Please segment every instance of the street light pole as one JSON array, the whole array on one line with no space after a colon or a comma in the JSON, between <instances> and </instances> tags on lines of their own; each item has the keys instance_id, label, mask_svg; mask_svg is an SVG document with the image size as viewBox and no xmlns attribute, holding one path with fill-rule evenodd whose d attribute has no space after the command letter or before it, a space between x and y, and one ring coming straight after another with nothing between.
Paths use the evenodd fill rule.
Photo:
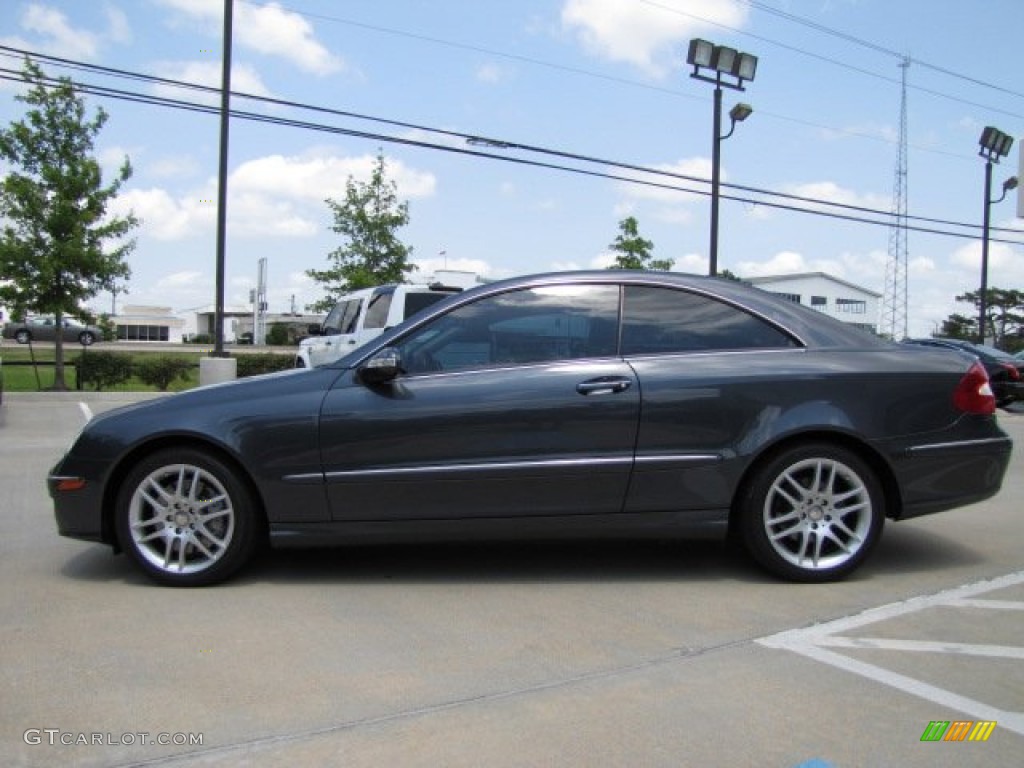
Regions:
<instances>
[{"instance_id":1,"label":"street light pole","mask_svg":"<svg viewBox=\"0 0 1024 768\"><path fill-rule=\"evenodd\" d=\"M978 341L984 345L987 321L988 260L989 256L991 205L1004 199L1007 192L1017 186L1017 177L1012 177L1004 183L1002 196L994 202L991 197L992 165L1008 154L1013 143L1013 138L991 126L986 126L979 140L980 149L978 154L985 159L984 201L981 270L981 281L979 297Z\"/></svg>"},{"instance_id":2,"label":"street light pole","mask_svg":"<svg viewBox=\"0 0 1024 768\"><path fill-rule=\"evenodd\" d=\"M742 91L744 82L753 80L756 72L757 57L725 46L718 46L702 39L692 39L689 46L687 62L694 67L690 77L715 84L713 114L711 203L710 241L709 246L709 276L716 276L718 269L718 238L721 171L721 142L731 136L737 123L745 119L753 112L748 104L737 104L730 112L731 125L729 132L722 136L722 86ZM709 70L713 75L700 73L702 69ZM723 80L723 75L732 78Z\"/></svg>"},{"instance_id":3,"label":"street light pole","mask_svg":"<svg viewBox=\"0 0 1024 768\"><path fill-rule=\"evenodd\" d=\"M721 126L722 92L719 75L714 92L713 140L712 161L711 215L710 224L709 265L709 276L716 276L718 269L718 234L719 222L721 143Z\"/></svg>"},{"instance_id":4,"label":"street light pole","mask_svg":"<svg viewBox=\"0 0 1024 768\"><path fill-rule=\"evenodd\" d=\"M984 345L985 338L987 307L988 269L991 204L992 160L988 159L985 164L985 169L983 227L981 267L981 277L979 299L979 322L978 343Z\"/></svg>"}]
</instances>

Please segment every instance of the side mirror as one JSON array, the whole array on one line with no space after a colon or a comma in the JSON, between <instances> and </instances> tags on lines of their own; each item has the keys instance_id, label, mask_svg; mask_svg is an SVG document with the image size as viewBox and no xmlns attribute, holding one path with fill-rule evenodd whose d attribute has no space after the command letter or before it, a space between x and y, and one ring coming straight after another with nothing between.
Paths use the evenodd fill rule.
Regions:
<instances>
[{"instance_id":1,"label":"side mirror","mask_svg":"<svg viewBox=\"0 0 1024 768\"><path fill-rule=\"evenodd\" d=\"M321 336L321 326L318 324L312 324L308 326L307 331L308 335L313 336Z\"/></svg>"},{"instance_id":2,"label":"side mirror","mask_svg":"<svg viewBox=\"0 0 1024 768\"><path fill-rule=\"evenodd\" d=\"M390 346L381 350L362 364L358 370L359 377L366 384L371 386L380 384L394 380L401 371L401 357L397 349Z\"/></svg>"}]
</instances>

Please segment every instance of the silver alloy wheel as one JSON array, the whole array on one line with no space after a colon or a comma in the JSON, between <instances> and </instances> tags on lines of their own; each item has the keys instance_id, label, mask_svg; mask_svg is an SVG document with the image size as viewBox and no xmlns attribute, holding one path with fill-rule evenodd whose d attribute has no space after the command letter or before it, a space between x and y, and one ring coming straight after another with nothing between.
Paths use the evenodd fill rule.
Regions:
<instances>
[{"instance_id":1,"label":"silver alloy wheel","mask_svg":"<svg viewBox=\"0 0 1024 768\"><path fill-rule=\"evenodd\" d=\"M872 526L875 516L871 495L863 479L850 467L836 460L824 458L811 458L794 463L778 475L765 497L762 516L765 533L772 547L781 558L800 569L823 570L840 567L858 554L871 540Z\"/></svg>"},{"instance_id":2,"label":"silver alloy wheel","mask_svg":"<svg viewBox=\"0 0 1024 768\"><path fill-rule=\"evenodd\" d=\"M214 475L200 467L189 464L168 464L151 471L136 487L131 497L128 510L128 526L133 543L140 556L160 571L175 574L199 573L211 567L228 551L235 532L236 513L230 497L222 484Z\"/></svg>"}]
</instances>

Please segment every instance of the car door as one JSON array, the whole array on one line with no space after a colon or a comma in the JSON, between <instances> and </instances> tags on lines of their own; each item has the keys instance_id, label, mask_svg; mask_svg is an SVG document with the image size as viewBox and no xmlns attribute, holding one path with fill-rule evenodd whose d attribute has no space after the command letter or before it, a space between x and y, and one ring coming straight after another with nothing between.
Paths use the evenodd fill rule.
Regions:
<instances>
[{"instance_id":1,"label":"car door","mask_svg":"<svg viewBox=\"0 0 1024 768\"><path fill-rule=\"evenodd\" d=\"M717 299L680 289L633 285L624 289L621 352L635 372L643 392L642 415L637 438L636 464L626 506L627 511L684 511L695 515L727 509L744 465L740 455L751 450L769 433L772 421L780 416L777 403L811 401L819 390L814 373L804 373L805 357L796 339L764 319Z\"/></svg>"},{"instance_id":2,"label":"car door","mask_svg":"<svg viewBox=\"0 0 1024 768\"><path fill-rule=\"evenodd\" d=\"M617 513L622 509L631 468L639 414L639 391L631 368L616 356L619 289L616 285L568 285L549 292L541 287L509 291L462 304L395 343L407 372L386 384L370 386L359 383L355 375L343 377L325 399L321 419L321 450L332 515L336 520L425 520Z\"/></svg>"}]
</instances>

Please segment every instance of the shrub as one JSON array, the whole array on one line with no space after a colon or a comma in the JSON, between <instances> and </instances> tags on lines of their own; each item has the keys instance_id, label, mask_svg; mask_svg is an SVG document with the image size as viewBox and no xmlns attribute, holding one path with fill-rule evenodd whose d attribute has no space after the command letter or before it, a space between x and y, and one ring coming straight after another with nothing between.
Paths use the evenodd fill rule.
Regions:
<instances>
[{"instance_id":1,"label":"shrub","mask_svg":"<svg viewBox=\"0 0 1024 768\"><path fill-rule=\"evenodd\" d=\"M103 351L91 351L78 356L75 361L79 387L83 389L91 385L96 392L104 388L120 385L128 381L132 374L132 364L131 359L128 355Z\"/></svg>"},{"instance_id":2,"label":"shrub","mask_svg":"<svg viewBox=\"0 0 1024 768\"><path fill-rule=\"evenodd\" d=\"M271 345L282 346L290 344L290 336L288 328L284 323L273 323L266 337L266 342Z\"/></svg>"},{"instance_id":3,"label":"shrub","mask_svg":"<svg viewBox=\"0 0 1024 768\"><path fill-rule=\"evenodd\" d=\"M236 355L237 365L237 376L240 378L258 375L289 369L293 367L293 360L290 356L271 353L245 354Z\"/></svg>"},{"instance_id":4,"label":"shrub","mask_svg":"<svg viewBox=\"0 0 1024 768\"><path fill-rule=\"evenodd\" d=\"M187 359L169 356L139 358L134 365L135 375L144 383L157 388L163 392L177 379L184 381L188 380L193 363Z\"/></svg>"}]
</instances>

